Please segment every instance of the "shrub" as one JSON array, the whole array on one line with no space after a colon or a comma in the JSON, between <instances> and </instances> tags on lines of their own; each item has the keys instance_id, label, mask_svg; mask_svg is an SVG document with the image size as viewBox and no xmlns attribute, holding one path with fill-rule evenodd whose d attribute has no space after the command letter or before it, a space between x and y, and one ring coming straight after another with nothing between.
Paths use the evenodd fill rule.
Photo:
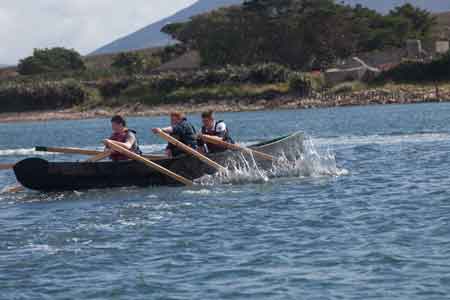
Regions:
<instances>
[{"instance_id":1,"label":"shrub","mask_svg":"<svg viewBox=\"0 0 450 300\"><path fill-rule=\"evenodd\" d=\"M111 66L118 69L125 70L129 74L140 73L144 72L147 66L147 62L143 55L139 53L135 52L128 52L122 53L116 55Z\"/></svg>"},{"instance_id":2,"label":"shrub","mask_svg":"<svg viewBox=\"0 0 450 300\"><path fill-rule=\"evenodd\" d=\"M100 82L98 86L101 95L106 98L116 97L120 95L122 91L126 89L130 86L133 81L130 79L123 79L121 80L105 80Z\"/></svg>"},{"instance_id":3,"label":"shrub","mask_svg":"<svg viewBox=\"0 0 450 300\"><path fill-rule=\"evenodd\" d=\"M418 82L437 81L450 80L450 51L441 57L430 62L406 61L394 68L382 73L378 79L378 81L383 81L406 82L404 83L413 82Z\"/></svg>"},{"instance_id":4,"label":"shrub","mask_svg":"<svg viewBox=\"0 0 450 300\"><path fill-rule=\"evenodd\" d=\"M49 49L35 49L33 55L24 59L19 62L18 69L19 74L24 75L29 75L53 72L70 71L85 70L85 66L80 54L74 50L70 50L60 47Z\"/></svg>"},{"instance_id":5,"label":"shrub","mask_svg":"<svg viewBox=\"0 0 450 300\"><path fill-rule=\"evenodd\" d=\"M186 45L182 44L176 44L168 46L167 46L162 49L162 50L158 51L155 55L160 58L161 63L165 63L174 59L182 55L188 51L188 49Z\"/></svg>"},{"instance_id":6,"label":"shrub","mask_svg":"<svg viewBox=\"0 0 450 300\"><path fill-rule=\"evenodd\" d=\"M162 92L170 92L182 86L183 84L184 79L181 79L177 73L169 72L157 76L153 76L150 80L150 84L151 88L155 89Z\"/></svg>"},{"instance_id":7,"label":"shrub","mask_svg":"<svg viewBox=\"0 0 450 300\"><path fill-rule=\"evenodd\" d=\"M40 110L60 108L68 108L82 103L89 98L89 93L80 83L73 80L65 80L67 81L53 82L40 82L29 84L14 84L3 86L0 90L0 103L3 111L21 111Z\"/></svg>"},{"instance_id":8,"label":"shrub","mask_svg":"<svg viewBox=\"0 0 450 300\"><path fill-rule=\"evenodd\" d=\"M290 75L288 81L289 85L289 89L293 92L299 93L299 94L304 96L309 95L312 91L312 86L310 81L306 79L305 78L303 74L296 72L291 74Z\"/></svg>"},{"instance_id":9,"label":"shrub","mask_svg":"<svg viewBox=\"0 0 450 300\"><path fill-rule=\"evenodd\" d=\"M249 71L249 81L252 83L274 83L285 82L288 78L290 71L285 67L281 65L273 63L266 63L264 64L259 64L250 66Z\"/></svg>"}]
</instances>

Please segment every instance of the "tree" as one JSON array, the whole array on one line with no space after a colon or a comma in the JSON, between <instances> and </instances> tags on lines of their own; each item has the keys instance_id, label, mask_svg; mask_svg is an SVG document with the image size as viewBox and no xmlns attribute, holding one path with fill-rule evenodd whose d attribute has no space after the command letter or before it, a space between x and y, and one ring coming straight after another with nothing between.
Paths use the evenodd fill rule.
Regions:
<instances>
[{"instance_id":1,"label":"tree","mask_svg":"<svg viewBox=\"0 0 450 300\"><path fill-rule=\"evenodd\" d=\"M48 49L35 49L32 56L23 59L19 62L18 69L19 74L23 75L27 75L47 73L51 72L72 71L84 70L85 66L81 56L78 52L60 47Z\"/></svg>"},{"instance_id":2,"label":"tree","mask_svg":"<svg viewBox=\"0 0 450 300\"><path fill-rule=\"evenodd\" d=\"M173 38L192 48L199 50L204 65L219 66L228 64L245 65L270 62L274 62L298 69L326 68L338 58L346 58L356 53L403 46L406 40L413 37L428 38L433 19L428 12L409 5L398 7L386 16L360 5L353 7L330 0L247 0L243 5L224 8L193 17L189 22L170 24L163 28L163 32L170 34Z\"/></svg>"},{"instance_id":3,"label":"tree","mask_svg":"<svg viewBox=\"0 0 450 300\"><path fill-rule=\"evenodd\" d=\"M435 24L436 18L431 15L431 13L426 10L421 9L412 5L408 3L402 6L397 7L390 12L389 16L396 18L402 18L408 22L409 22L410 29L408 33L408 38L424 39L428 37L432 28Z\"/></svg>"},{"instance_id":4,"label":"tree","mask_svg":"<svg viewBox=\"0 0 450 300\"><path fill-rule=\"evenodd\" d=\"M154 68L160 64L160 62L157 58L153 57L150 59L148 59L141 54L137 52L124 52L116 55L112 64L112 67L119 69L125 70L128 74L132 74L141 73L145 71L150 68Z\"/></svg>"}]
</instances>

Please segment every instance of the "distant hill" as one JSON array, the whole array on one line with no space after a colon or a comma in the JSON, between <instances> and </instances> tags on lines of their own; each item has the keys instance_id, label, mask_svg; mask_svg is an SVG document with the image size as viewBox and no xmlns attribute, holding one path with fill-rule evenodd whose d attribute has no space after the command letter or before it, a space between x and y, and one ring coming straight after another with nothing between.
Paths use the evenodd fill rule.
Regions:
<instances>
[{"instance_id":1,"label":"distant hill","mask_svg":"<svg viewBox=\"0 0 450 300\"><path fill-rule=\"evenodd\" d=\"M160 32L162 27L169 23L179 22L188 20L192 16L216 9L216 8L243 3L245 0L198 0L197 2L171 16L152 24L102 47L92 53L93 55L100 54L115 53L125 51L154 47L164 46L173 42L170 37ZM409 2L414 5L422 7L434 12L450 11L450 0L385 0L381 1L369 0L344 0L345 3L353 5L360 4L382 12L386 12L396 6L402 5Z\"/></svg>"},{"instance_id":2,"label":"distant hill","mask_svg":"<svg viewBox=\"0 0 450 300\"><path fill-rule=\"evenodd\" d=\"M115 41L93 52L92 54L99 54L112 53L146 48L153 47L164 46L172 42L171 38L165 34L161 33L161 28L170 23L186 21L192 16L213 10L222 7L242 3L244 0L199 0L199 1L169 17L163 19L159 21L141 29L136 32Z\"/></svg>"}]
</instances>

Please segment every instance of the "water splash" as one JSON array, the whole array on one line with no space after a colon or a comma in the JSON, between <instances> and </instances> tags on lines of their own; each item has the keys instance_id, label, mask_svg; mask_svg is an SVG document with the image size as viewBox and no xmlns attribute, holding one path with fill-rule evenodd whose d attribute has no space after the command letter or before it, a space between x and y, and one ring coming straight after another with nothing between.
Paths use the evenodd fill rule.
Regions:
<instances>
[{"instance_id":1,"label":"water splash","mask_svg":"<svg viewBox=\"0 0 450 300\"><path fill-rule=\"evenodd\" d=\"M225 171L219 172L213 175L206 175L195 181L196 184L204 185L208 186L220 184L232 184L255 183L264 183L270 180L269 178L264 170L260 169L255 160L252 154L248 160L244 155L240 154L237 159L234 159L227 162L226 169Z\"/></svg>"},{"instance_id":2,"label":"water splash","mask_svg":"<svg viewBox=\"0 0 450 300\"><path fill-rule=\"evenodd\" d=\"M310 137L304 140L303 151L298 150L294 160L290 160L284 155L275 163L270 171L270 178L279 177L314 177L333 176L335 177L349 174L347 170L338 167L334 153L329 148L324 152L319 151Z\"/></svg>"},{"instance_id":3,"label":"water splash","mask_svg":"<svg viewBox=\"0 0 450 300\"><path fill-rule=\"evenodd\" d=\"M246 156L240 154L238 158L228 162L227 170L213 175L207 175L195 181L196 183L202 185L233 184L264 183L269 181L274 178L283 178L330 177L336 177L346 175L349 173L346 169L339 168L337 164L335 155L328 149L323 153L316 148L311 138L307 138L297 149L291 149L289 155L283 154L275 161L270 169L266 170L260 168L252 155Z\"/></svg>"}]
</instances>

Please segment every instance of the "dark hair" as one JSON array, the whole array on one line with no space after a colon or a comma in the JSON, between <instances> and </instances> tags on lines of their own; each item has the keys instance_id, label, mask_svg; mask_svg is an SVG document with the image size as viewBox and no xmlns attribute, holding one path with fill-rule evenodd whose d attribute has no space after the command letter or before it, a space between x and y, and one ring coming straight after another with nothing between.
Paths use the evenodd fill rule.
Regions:
<instances>
[{"instance_id":1,"label":"dark hair","mask_svg":"<svg viewBox=\"0 0 450 300\"><path fill-rule=\"evenodd\" d=\"M125 127L126 127L126 123L125 119L122 116L118 115L114 115L116 116L112 117L111 122L112 123L120 124L121 125Z\"/></svg>"},{"instance_id":2,"label":"dark hair","mask_svg":"<svg viewBox=\"0 0 450 300\"><path fill-rule=\"evenodd\" d=\"M207 118L212 119L214 114L214 113L211 109L210 111L206 111L202 113L201 117L203 118Z\"/></svg>"}]
</instances>

